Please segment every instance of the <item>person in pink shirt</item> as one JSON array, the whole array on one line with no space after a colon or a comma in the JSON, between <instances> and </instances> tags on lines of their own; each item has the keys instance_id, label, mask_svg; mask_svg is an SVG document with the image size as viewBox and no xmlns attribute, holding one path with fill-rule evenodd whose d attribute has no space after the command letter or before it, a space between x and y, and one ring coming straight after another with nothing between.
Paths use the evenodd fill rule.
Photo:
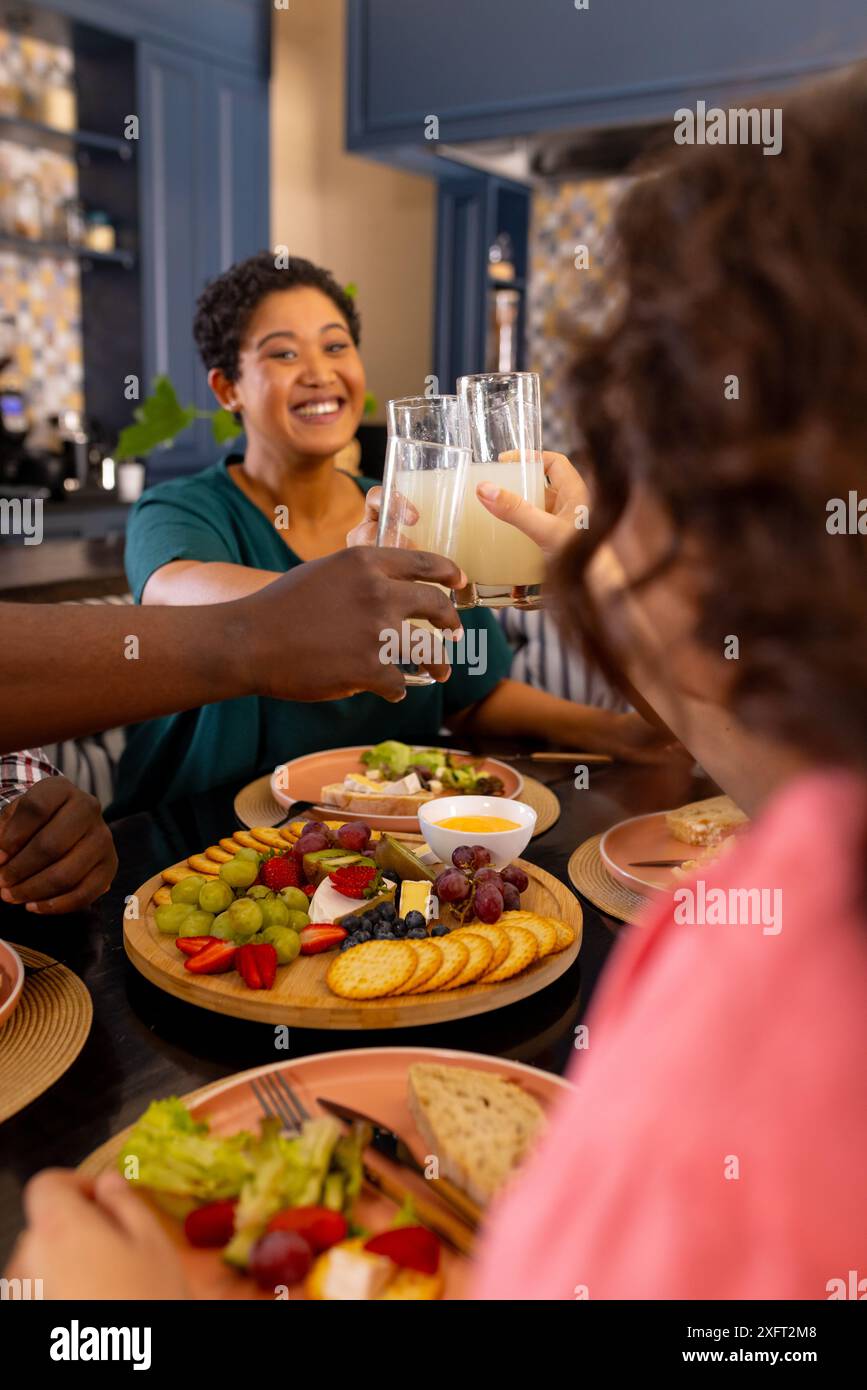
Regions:
<instances>
[{"instance_id":1,"label":"person in pink shirt","mask_svg":"<svg viewBox=\"0 0 867 1390\"><path fill-rule=\"evenodd\" d=\"M752 829L716 864L698 871L622 936L593 1002L568 1078L575 1084L534 1155L491 1214L473 1292L480 1299L814 1299L867 1296L867 499L867 353L867 213L858 186L867 154L867 80L863 69L784 101L782 152L771 160L750 146L676 147L627 197L617 218L624 300L603 339L585 345L577 368L578 410L592 462L590 489L564 464L550 478L549 512L534 512L512 495L486 489L485 504L555 553L554 578L566 619L623 668L690 750L755 820ZM590 503L590 531L575 538L573 516L581 500Z\"/></svg>"},{"instance_id":2,"label":"person in pink shirt","mask_svg":"<svg viewBox=\"0 0 867 1390\"><path fill-rule=\"evenodd\" d=\"M691 876L622 935L597 992L569 1078L576 1086L552 1117L548 1132L486 1221L473 1290L476 1299L821 1299L867 1295L867 556L867 393L867 214L862 185L867 153L867 79L863 69L785 98L781 151L767 158L759 145L676 146L627 196L619 212L621 299L604 337L583 345L577 372L578 414L586 438L589 487L562 457L551 464L545 514L487 485L479 493L491 511L533 536L552 557L552 582L567 626L587 637L595 657L618 669L755 823L729 854ZM182 1297L185 1291L175 1255L152 1216L114 1173L90 1187L71 1174L46 1173L27 1188L28 1225L7 1274L39 1274L79 1297ZM590 505L590 529L575 530L576 507Z\"/></svg>"}]
</instances>

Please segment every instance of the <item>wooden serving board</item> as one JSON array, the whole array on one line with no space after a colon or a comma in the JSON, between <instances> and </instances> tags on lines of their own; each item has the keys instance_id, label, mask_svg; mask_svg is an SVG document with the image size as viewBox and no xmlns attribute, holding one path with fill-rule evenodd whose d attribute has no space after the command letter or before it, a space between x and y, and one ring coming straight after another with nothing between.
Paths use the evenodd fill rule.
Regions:
<instances>
[{"instance_id":1,"label":"wooden serving board","mask_svg":"<svg viewBox=\"0 0 867 1390\"><path fill-rule=\"evenodd\" d=\"M324 979L335 952L299 957L289 966L279 968L273 990L251 991L236 972L210 976L196 976L184 968L184 959L173 938L157 931L152 896L163 882L159 873L148 880L128 903L124 926L124 945L131 962L147 979L176 997L219 1013L263 1022L315 1029L371 1029L404 1028L462 1018L504 1007L539 991L557 979L572 965L582 945L582 908L571 890L545 871L526 861L516 860L529 876L530 884L521 897L522 908L567 922L576 932L572 946L539 960L519 976L497 984L479 983L452 990L363 1001L345 1000L333 994Z\"/></svg>"}]
</instances>

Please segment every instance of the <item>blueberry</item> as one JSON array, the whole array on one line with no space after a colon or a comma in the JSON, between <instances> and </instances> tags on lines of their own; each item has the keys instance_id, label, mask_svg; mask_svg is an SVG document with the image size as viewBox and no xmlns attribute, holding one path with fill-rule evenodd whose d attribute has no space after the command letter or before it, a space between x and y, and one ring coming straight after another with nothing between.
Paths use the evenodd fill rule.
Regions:
<instances>
[{"instance_id":1,"label":"blueberry","mask_svg":"<svg viewBox=\"0 0 867 1390\"><path fill-rule=\"evenodd\" d=\"M442 923L439 923L433 927L430 933L432 937L441 937L450 933L450 928Z\"/></svg>"},{"instance_id":2,"label":"blueberry","mask_svg":"<svg viewBox=\"0 0 867 1390\"><path fill-rule=\"evenodd\" d=\"M370 930L363 930L355 934L353 939L356 945L357 944L373 939Z\"/></svg>"},{"instance_id":3,"label":"blueberry","mask_svg":"<svg viewBox=\"0 0 867 1390\"><path fill-rule=\"evenodd\" d=\"M351 948L358 944L357 939L350 936L341 942L339 949L342 952Z\"/></svg>"},{"instance_id":4,"label":"blueberry","mask_svg":"<svg viewBox=\"0 0 867 1390\"><path fill-rule=\"evenodd\" d=\"M396 940L394 933L386 928L377 933L377 939L384 940Z\"/></svg>"},{"instance_id":5,"label":"blueberry","mask_svg":"<svg viewBox=\"0 0 867 1390\"><path fill-rule=\"evenodd\" d=\"M402 938L406 936L408 930L405 921L399 917L396 921L390 924L396 938Z\"/></svg>"},{"instance_id":6,"label":"blueberry","mask_svg":"<svg viewBox=\"0 0 867 1390\"><path fill-rule=\"evenodd\" d=\"M392 921L398 916L393 903L387 902L380 906L378 910L381 920L388 922Z\"/></svg>"},{"instance_id":7,"label":"blueberry","mask_svg":"<svg viewBox=\"0 0 867 1390\"><path fill-rule=\"evenodd\" d=\"M394 939L394 934L391 929L389 924L383 923L378 923L373 930L373 935L374 939L384 939L389 938Z\"/></svg>"},{"instance_id":8,"label":"blueberry","mask_svg":"<svg viewBox=\"0 0 867 1390\"><path fill-rule=\"evenodd\" d=\"M355 915L350 915L342 919L341 924L347 931L351 935L362 928L363 924L361 918Z\"/></svg>"},{"instance_id":9,"label":"blueberry","mask_svg":"<svg viewBox=\"0 0 867 1390\"><path fill-rule=\"evenodd\" d=\"M405 921L408 928L413 928L426 927L426 921L424 916L418 910L411 910L406 915Z\"/></svg>"},{"instance_id":10,"label":"blueberry","mask_svg":"<svg viewBox=\"0 0 867 1390\"><path fill-rule=\"evenodd\" d=\"M414 939L422 939L427 937L427 930L423 927L408 927L406 934L407 938Z\"/></svg>"}]
</instances>

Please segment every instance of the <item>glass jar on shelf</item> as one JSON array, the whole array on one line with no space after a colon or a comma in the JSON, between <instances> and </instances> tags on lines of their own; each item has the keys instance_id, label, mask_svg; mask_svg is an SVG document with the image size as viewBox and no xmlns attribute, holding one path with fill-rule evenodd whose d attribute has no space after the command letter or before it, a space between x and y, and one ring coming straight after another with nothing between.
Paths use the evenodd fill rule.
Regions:
<instances>
[{"instance_id":1,"label":"glass jar on shelf","mask_svg":"<svg viewBox=\"0 0 867 1390\"><path fill-rule=\"evenodd\" d=\"M71 132L76 129L77 119L77 101L70 76L57 61L51 65L46 76L45 84L40 90L38 100L38 118L44 124L60 131Z\"/></svg>"},{"instance_id":2,"label":"glass jar on shelf","mask_svg":"<svg viewBox=\"0 0 867 1390\"><path fill-rule=\"evenodd\" d=\"M37 181L33 175L27 174L22 177L17 184L13 197L13 231L16 236L31 240L39 240L42 235L43 220L42 215L42 204Z\"/></svg>"},{"instance_id":3,"label":"glass jar on shelf","mask_svg":"<svg viewBox=\"0 0 867 1390\"><path fill-rule=\"evenodd\" d=\"M63 201L61 208L62 239L71 247L81 247L85 244L86 228L86 215L84 205L78 197L70 197Z\"/></svg>"},{"instance_id":4,"label":"glass jar on shelf","mask_svg":"<svg viewBox=\"0 0 867 1390\"><path fill-rule=\"evenodd\" d=\"M114 252L116 248L116 232L106 212L97 209L89 211L86 218L84 243L86 248L92 251L105 254Z\"/></svg>"}]
</instances>

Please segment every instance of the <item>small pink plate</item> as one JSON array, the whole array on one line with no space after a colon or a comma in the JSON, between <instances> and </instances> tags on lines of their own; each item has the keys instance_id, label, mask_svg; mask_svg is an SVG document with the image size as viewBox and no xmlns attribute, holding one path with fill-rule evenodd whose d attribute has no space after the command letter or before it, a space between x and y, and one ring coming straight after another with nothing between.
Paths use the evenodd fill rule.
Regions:
<instances>
[{"instance_id":1,"label":"small pink plate","mask_svg":"<svg viewBox=\"0 0 867 1390\"><path fill-rule=\"evenodd\" d=\"M419 833L418 816L376 816L359 812L350 812L322 805L320 799L323 786L342 782L348 773L363 773L367 770L360 757L372 745L359 745L321 751L303 756L277 767L271 777L271 792L278 804L288 811L297 800L313 803L312 815L321 819L342 820L362 820L372 828L394 832ZM519 798L524 779L511 767L494 759L479 759L458 750L445 750L471 761L480 763L484 772L499 777L503 784L503 797Z\"/></svg>"},{"instance_id":2,"label":"small pink plate","mask_svg":"<svg viewBox=\"0 0 867 1390\"><path fill-rule=\"evenodd\" d=\"M679 881L671 868L632 868L636 861L664 859L688 860L697 858L702 850L671 837L666 827L666 811L631 818L618 823L603 834L600 843L600 854L605 866L614 877L634 891L645 894L672 891Z\"/></svg>"},{"instance_id":3,"label":"small pink plate","mask_svg":"<svg viewBox=\"0 0 867 1390\"><path fill-rule=\"evenodd\" d=\"M15 950L6 942L0 940L0 1026L4 1023L13 1012L19 1000L23 988L25 976L23 963Z\"/></svg>"}]
</instances>

